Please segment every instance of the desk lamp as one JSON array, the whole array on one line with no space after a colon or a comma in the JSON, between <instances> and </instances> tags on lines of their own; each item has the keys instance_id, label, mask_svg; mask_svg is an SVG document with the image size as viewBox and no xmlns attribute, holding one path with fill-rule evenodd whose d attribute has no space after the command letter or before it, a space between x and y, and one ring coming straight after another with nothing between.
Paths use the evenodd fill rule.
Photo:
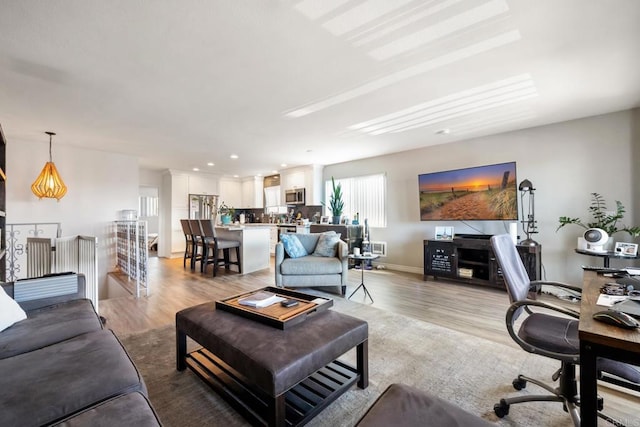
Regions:
<instances>
[{"instance_id":1,"label":"desk lamp","mask_svg":"<svg viewBox=\"0 0 640 427\"><path fill-rule=\"evenodd\" d=\"M526 239L520 242L520 245L533 246L538 246L539 244L531 238L531 235L538 233L535 217L534 194L535 189L532 184L527 178L519 184L519 189L521 193L521 213L523 220L521 221L525 235L526 233ZM528 194L528 212L526 218L524 214L524 196Z\"/></svg>"}]
</instances>

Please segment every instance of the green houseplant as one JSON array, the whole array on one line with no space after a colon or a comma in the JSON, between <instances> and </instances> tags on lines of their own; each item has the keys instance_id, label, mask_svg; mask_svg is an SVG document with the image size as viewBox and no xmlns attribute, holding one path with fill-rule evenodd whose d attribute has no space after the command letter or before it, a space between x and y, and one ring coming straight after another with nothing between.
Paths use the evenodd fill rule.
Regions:
<instances>
[{"instance_id":1,"label":"green houseplant","mask_svg":"<svg viewBox=\"0 0 640 427\"><path fill-rule=\"evenodd\" d=\"M598 193L591 193L591 203L588 209L591 216L591 221L584 221L579 218L573 218L565 216L559 217L559 225L556 230L557 231L566 225L573 224L577 225L585 229L594 228L598 228L604 230L610 236L619 231L627 232L632 237L636 237L640 236L640 227L628 227L619 222L624 218L625 209L620 201L615 201L616 205L615 211L608 211L606 205L605 199Z\"/></svg>"},{"instance_id":2,"label":"green houseplant","mask_svg":"<svg viewBox=\"0 0 640 427\"><path fill-rule=\"evenodd\" d=\"M343 212L344 206L344 202L342 198L342 192L341 183L336 184L333 176L332 179L332 194L330 195L329 206L333 216L332 221L333 224L339 224Z\"/></svg>"},{"instance_id":3,"label":"green houseplant","mask_svg":"<svg viewBox=\"0 0 640 427\"><path fill-rule=\"evenodd\" d=\"M230 207L223 201L219 207L218 210L218 214L221 215L221 223L224 224L230 224L236 210L232 207Z\"/></svg>"}]
</instances>

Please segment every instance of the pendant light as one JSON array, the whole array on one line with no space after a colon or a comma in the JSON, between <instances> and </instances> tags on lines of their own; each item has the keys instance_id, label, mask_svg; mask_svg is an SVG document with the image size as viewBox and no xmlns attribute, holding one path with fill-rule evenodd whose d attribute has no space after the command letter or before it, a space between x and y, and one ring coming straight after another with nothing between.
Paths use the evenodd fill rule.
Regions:
<instances>
[{"instance_id":1,"label":"pendant light","mask_svg":"<svg viewBox=\"0 0 640 427\"><path fill-rule=\"evenodd\" d=\"M52 136L57 134L51 132L44 132L49 135L49 154L50 158L43 168L40 174L31 186L32 192L39 198L54 198L59 201L67 192L67 188L59 174L52 160L51 150L52 140Z\"/></svg>"}]
</instances>

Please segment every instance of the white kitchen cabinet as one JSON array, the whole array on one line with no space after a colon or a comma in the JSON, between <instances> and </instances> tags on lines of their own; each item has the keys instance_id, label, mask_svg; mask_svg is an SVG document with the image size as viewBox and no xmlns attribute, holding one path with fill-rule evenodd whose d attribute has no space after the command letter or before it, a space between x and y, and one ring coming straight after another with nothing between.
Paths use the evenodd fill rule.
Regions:
<instances>
[{"instance_id":1,"label":"white kitchen cabinet","mask_svg":"<svg viewBox=\"0 0 640 427\"><path fill-rule=\"evenodd\" d=\"M189 179L188 175L183 173L168 170L162 174L161 203L161 211L162 219L159 226L160 243L158 249L158 255L164 257L171 257L173 253L184 253L185 241L180 222L180 219L188 217L188 188Z\"/></svg>"},{"instance_id":2,"label":"white kitchen cabinet","mask_svg":"<svg viewBox=\"0 0 640 427\"><path fill-rule=\"evenodd\" d=\"M322 177L323 165L308 165L300 167L285 170L280 172L282 187L281 202L284 206L286 203L284 192L290 189L305 188L305 205L320 205L322 200L323 188Z\"/></svg>"},{"instance_id":3,"label":"white kitchen cabinet","mask_svg":"<svg viewBox=\"0 0 640 427\"><path fill-rule=\"evenodd\" d=\"M235 208L242 207L242 186L240 181L236 179L221 178L219 182L219 203L220 205L223 201L227 206Z\"/></svg>"},{"instance_id":4,"label":"white kitchen cabinet","mask_svg":"<svg viewBox=\"0 0 640 427\"><path fill-rule=\"evenodd\" d=\"M265 202L265 206L268 207L281 206L281 186L273 186L264 188Z\"/></svg>"},{"instance_id":5,"label":"white kitchen cabinet","mask_svg":"<svg viewBox=\"0 0 640 427\"><path fill-rule=\"evenodd\" d=\"M216 176L208 174L201 174L197 175L188 175L188 194L214 195L218 195L218 186L219 178Z\"/></svg>"},{"instance_id":6,"label":"white kitchen cabinet","mask_svg":"<svg viewBox=\"0 0 640 427\"><path fill-rule=\"evenodd\" d=\"M296 228L296 233L301 234L309 234L310 232L310 225L308 224L306 225L297 225Z\"/></svg>"},{"instance_id":7,"label":"white kitchen cabinet","mask_svg":"<svg viewBox=\"0 0 640 427\"><path fill-rule=\"evenodd\" d=\"M275 225L271 225L270 228L270 253L271 255L275 255L275 247L278 242L278 235L279 231L277 226Z\"/></svg>"},{"instance_id":8,"label":"white kitchen cabinet","mask_svg":"<svg viewBox=\"0 0 640 427\"><path fill-rule=\"evenodd\" d=\"M324 165L309 165L305 170L306 205L321 205L324 190L323 173Z\"/></svg>"},{"instance_id":9,"label":"white kitchen cabinet","mask_svg":"<svg viewBox=\"0 0 640 427\"><path fill-rule=\"evenodd\" d=\"M281 181L281 185L282 189L280 197L280 204L284 206L286 203L286 199L285 194L287 190L305 187L305 176L303 168L295 168L293 169L285 170L280 172Z\"/></svg>"},{"instance_id":10,"label":"white kitchen cabinet","mask_svg":"<svg viewBox=\"0 0 640 427\"><path fill-rule=\"evenodd\" d=\"M284 185L285 190L290 189L305 188L305 171L303 167L298 169L293 169L285 173L283 178L281 172L281 180L283 187Z\"/></svg>"},{"instance_id":11,"label":"white kitchen cabinet","mask_svg":"<svg viewBox=\"0 0 640 427\"><path fill-rule=\"evenodd\" d=\"M263 208L263 179L258 177L250 177L242 180L242 202L240 207L245 208Z\"/></svg>"}]
</instances>

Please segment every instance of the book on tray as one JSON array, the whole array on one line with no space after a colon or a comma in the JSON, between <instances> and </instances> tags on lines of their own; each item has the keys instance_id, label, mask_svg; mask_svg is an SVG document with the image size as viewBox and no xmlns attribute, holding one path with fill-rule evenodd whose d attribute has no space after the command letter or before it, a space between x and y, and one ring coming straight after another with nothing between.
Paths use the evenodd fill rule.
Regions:
<instances>
[{"instance_id":1,"label":"book on tray","mask_svg":"<svg viewBox=\"0 0 640 427\"><path fill-rule=\"evenodd\" d=\"M273 293L264 291L259 291L247 297L239 299L238 302L239 304L251 307L258 308L263 308L280 302L286 299Z\"/></svg>"}]
</instances>

